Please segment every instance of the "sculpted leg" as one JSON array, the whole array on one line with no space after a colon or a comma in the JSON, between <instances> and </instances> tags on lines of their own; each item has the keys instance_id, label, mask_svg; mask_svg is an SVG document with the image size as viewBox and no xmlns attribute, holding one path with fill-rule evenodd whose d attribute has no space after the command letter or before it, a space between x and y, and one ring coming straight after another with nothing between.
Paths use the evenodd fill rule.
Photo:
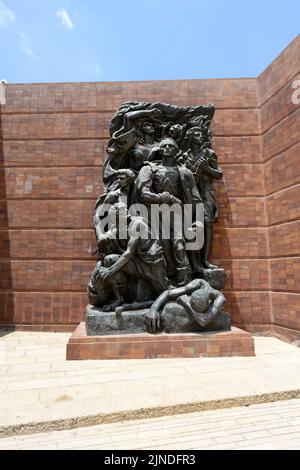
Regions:
<instances>
[{"instance_id":1,"label":"sculpted leg","mask_svg":"<svg viewBox=\"0 0 300 470\"><path fill-rule=\"evenodd\" d=\"M184 242L181 240L176 240L174 243L174 251L176 262L177 282L178 286L182 286L188 284L191 280L191 271L188 258L185 249Z\"/></svg>"},{"instance_id":2,"label":"sculpted leg","mask_svg":"<svg viewBox=\"0 0 300 470\"><path fill-rule=\"evenodd\" d=\"M218 268L218 266L211 263L210 264L209 258L210 258L212 242L213 228L213 224L209 222L205 222L204 226L205 236L205 240L203 250L203 267L207 269L214 269Z\"/></svg>"}]
</instances>

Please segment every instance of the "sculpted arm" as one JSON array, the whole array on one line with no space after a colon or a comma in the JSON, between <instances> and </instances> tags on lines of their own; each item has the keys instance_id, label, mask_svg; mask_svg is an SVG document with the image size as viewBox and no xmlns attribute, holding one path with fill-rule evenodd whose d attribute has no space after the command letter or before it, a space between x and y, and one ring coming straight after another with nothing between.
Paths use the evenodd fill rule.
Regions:
<instances>
[{"instance_id":1,"label":"sculpted arm","mask_svg":"<svg viewBox=\"0 0 300 470\"><path fill-rule=\"evenodd\" d=\"M118 261L116 261L112 267L108 269L108 277L112 276L124 268L124 267L133 257L136 251L139 242L139 238L131 238L128 243L127 249L121 256Z\"/></svg>"},{"instance_id":2,"label":"sculpted arm","mask_svg":"<svg viewBox=\"0 0 300 470\"><path fill-rule=\"evenodd\" d=\"M212 295L213 300L208 310L209 311L204 314L198 314L196 318L194 314L194 313L189 303L184 303L184 305L190 312L190 313L195 319L201 327L205 327L215 319L222 309L226 301L226 300L222 293L218 291L214 291L213 290Z\"/></svg>"},{"instance_id":3,"label":"sculpted arm","mask_svg":"<svg viewBox=\"0 0 300 470\"><path fill-rule=\"evenodd\" d=\"M210 310L212 317L210 321L220 312L224 305L226 301L225 297L224 296L221 292L217 291L214 291L213 295L215 295L214 301L213 301L209 310Z\"/></svg>"},{"instance_id":4,"label":"sculpted arm","mask_svg":"<svg viewBox=\"0 0 300 470\"><path fill-rule=\"evenodd\" d=\"M145 166L140 172L138 179L138 189L139 189L142 202L149 204L155 203L158 204L161 202L160 194L157 194L152 191L152 171L150 166Z\"/></svg>"},{"instance_id":5,"label":"sculpted arm","mask_svg":"<svg viewBox=\"0 0 300 470\"><path fill-rule=\"evenodd\" d=\"M157 109L149 109L147 110L132 111L125 114L124 119L124 124L123 122L124 127L124 131L127 132L131 130L134 126L136 121L142 118L149 117L154 117L162 113Z\"/></svg>"},{"instance_id":6,"label":"sculpted arm","mask_svg":"<svg viewBox=\"0 0 300 470\"><path fill-rule=\"evenodd\" d=\"M223 173L221 169L220 168L216 169L213 168L209 165L208 164L206 168L205 166L205 172L209 174L211 176L216 179L221 179L223 177Z\"/></svg>"},{"instance_id":7,"label":"sculpted arm","mask_svg":"<svg viewBox=\"0 0 300 470\"><path fill-rule=\"evenodd\" d=\"M177 302L190 312L190 314L201 327L205 327L215 319L222 309L226 301L224 295L219 291L212 289L206 281L202 280L202 285L198 287L203 287L210 291L211 303L209 308L207 312L205 313L195 315L195 314L189 302L188 298L180 297Z\"/></svg>"},{"instance_id":8,"label":"sculpted arm","mask_svg":"<svg viewBox=\"0 0 300 470\"><path fill-rule=\"evenodd\" d=\"M216 156L215 152L207 150L208 154L207 156L207 154L200 159L200 168L202 168L205 173L211 176L216 179L221 179L223 176L223 172L218 166L217 156Z\"/></svg>"},{"instance_id":9,"label":"sculpted arm","mask_svg":"<svg viewBox=\"0 0 300 470\"><path fill-rule=\"evenodd\" d=\"M158 193L158 194L154 193L152 189L152 171L150 166L145 166L141 171L138 178L138 187L141 197L141 201L147 204L181 204L181 201L174 196L167 192Z\"/></svg>"},{"instance_id":10,"label":"sculpted arm","mask_svg":"<svg viewBox=\"0 0 300 470\"><path fill-rule=\"evenodd\" d=\"M103 232L103 228L101 224L101 217L104 213L107 205L107 210L109 210L109 206L110 206L118 202L119 195L118 195L117 191L110 191L106 196L103 202L97 208L94 215L93 219L93 223L96 235L96 238L98 243L102 241L108 239L114 229L115 229L115 225L112 225L109 231L110 232Z\"/></svg>"}]
</instances>

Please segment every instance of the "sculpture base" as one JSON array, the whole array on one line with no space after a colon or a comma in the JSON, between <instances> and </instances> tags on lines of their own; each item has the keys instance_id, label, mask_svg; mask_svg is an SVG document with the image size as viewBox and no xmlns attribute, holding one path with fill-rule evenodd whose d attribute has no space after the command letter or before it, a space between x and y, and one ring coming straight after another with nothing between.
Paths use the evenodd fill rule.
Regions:
<instances>
[{"instance_id":1,"label":"sculpture base","mask_svg":"<svg viewBox=\"0 0 300 470\"><path fill-rule=\"evenodd\" d=\"M203 269L202 272L201 277L209 283L211 287L215 289L220 290L224 289L227 281L227 274L225 270L221 268L216 268L218 269Z\"/></svg>"},{"instance_id":2,"label":"sculpture base","mask_svg":"<svg viewBox=\"0 0 300 470\"><path fill-rule=\"evenodd\" d=\"M71 337L67 346L67 360L81 360L136 359L169 358L221 357L238 356L255 356L254 342L251 334L238 328L233 327L231 331L221 332L190 333L180 334L166 334L152 335L147 333L135 334L100 336L87 336L85 324L83 321L76 329Z\"/></svg>"},{"instance_id":3,"label":"sculpture base","mask_svg":"<svg viewBox=\"0 0 300 470\"><path fill-rule=\"evenodd\" d=\"M125 311L118 315L113 312L104 312L100 309L88 304L86 318L86 331L88 336L109 335L121 335L147 332L145 315L149 310L141 310ZM217 331L229 331L231 328L230 315L226 312L220 312L217 318L204 328L198 325L195 320L188 315L183 307L174 302L170 302L165 306L162 318L162 328L165 333L195 333Z\"/></svg>"}]
</instances>

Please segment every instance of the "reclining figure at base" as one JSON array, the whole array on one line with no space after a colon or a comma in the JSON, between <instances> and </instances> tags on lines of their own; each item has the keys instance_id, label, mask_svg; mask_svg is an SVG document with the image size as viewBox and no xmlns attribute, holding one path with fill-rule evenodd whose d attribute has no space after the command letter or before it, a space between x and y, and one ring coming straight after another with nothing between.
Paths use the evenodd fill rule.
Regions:
<instances>
[{"instance_id":1,"label":"reclining figure at base","mask_svg":"<svg viewBox=\"0 0 300 470\"><path fill-rule=\"evenodd\" d=\"M146 322L148 331L153 333L162 330L169 332L183 329L185 325L190 328L192 323L197 323L202 329L206 329L209 325L213 324L219 315L224 314L223 309L226 300L223 294L219 291L214 289L203 279L195 279L185 286L167 290L161 294L153 304L146 315ZM226 329L225 323L228 323L228 318L223 318L221 322L221 327ZM179 319L180 326L176 324Z\"/></svg>"}]
</instances>

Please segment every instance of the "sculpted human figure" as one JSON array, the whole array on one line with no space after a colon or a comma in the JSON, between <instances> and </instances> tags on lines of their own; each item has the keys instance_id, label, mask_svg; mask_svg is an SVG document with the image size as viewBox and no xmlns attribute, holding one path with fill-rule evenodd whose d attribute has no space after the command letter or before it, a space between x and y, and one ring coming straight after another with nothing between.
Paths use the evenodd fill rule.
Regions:
<instances>
[{"instance_id":1,"label":"sculpted human figure","mask_svg":"<svg viewBox=\"0 0 300 470\"><path fill-rule=\"evenodd\" d=\"M211 251L213 228L213 224L218 220L218 207L215 192L213 186L213 181L223 178L223 171L219 168L216 153L211 149L206 147L203 129L199 127L193 127L187 131L184 144L189 149L183 156L182 160L186 166L192 171L198 188L204 204L205 214L205 243L202 252L202 264L204 268L211 269L217 268L217 266L210 263L209 259Z\"/></svg>"},{"instance_id":2,"label":"sculpted human figure","mask_svg":"<svg viewBox=\"0 0 300 470\"><path fill-rule=\"evenodd\" d=\"M142 168L137 179L136 186L137 195L140 201L147 206L154 204L189 204L193 206L202 202L191 171L184 166L177 163L177 156L179 152L179 147L173 139L165 138L160 142L160 160L156 162L150 162ZM188 283L191 279L191 268L185 246L185 241L182 234L178 234L171 220L170 225L170 239L163 239L160 231L160 239L164 249L164 253L167 260L169 271L171 277L175 274L177 284L182 285Z\"/></svg>"},{"instance_id":3,"label":"sculpted human figure","mask_svg":"<svg viewBox=\"0 0 300 470\"><path fill-rule=\"evenodd\" d=\"M171 284L167 274L166 264L162 248L160 241L151 236L147 223L143 220L142 216L128 216L127 207L121 203L112 207L111 211L117 210L120 222L129 223L128 230L128 237L126 241L126 247L123 253L105 256L103 261L98 261L96 268L92 275L88 290L91 304L100 307L104 310L112 310L126 302L144 302L152 299L152 302L165 289L170 288ZM114 243L118 242L119 229L117 225L113 234ZM129 291L129 283L130 279L136 288L135 290ZM107 297L114 295L114 299L107 303ZM112 241L106 240L109 244ZM107 296L107 291L111 293ZM132 299L129 299L131 293Z\"/></svg>"},{"instance_id":4,"label":"sculpted human figure","mask_svg":"<svg viewBox=\"0 0 300 470\"><path fill-rule=\"evenodd\" d=\"M98 260L95 268L91 275L88 285L87 291L90 304L96 307L100 307L102 311L113 311L124 302L126 291L126 272L120 272L111 280L104 278L107 271L120 257L121 255L113 254L105 256L103 260Z\"/></svg>"},{"instance_id":5,"label":"sculpted human figure","mask_svg":"<svg viewBox=\"0 0 300 470\"><path fill-rule=\"evenodd\" d=\"M143 165L144 161L146 161L150 153L153 149L158 147L159 143L158 139L156 138L154 125L148 121L144 121L136 126L137 142L129 153L127 158L129 167L138 173Z\"/></svg>"},{"instance_id":6,"label":"sculpted human figure","mask_svg":"<svg viewBox=\"0 0 300 470\"><path fill-rule=\"evenodd\" d=\"M171 138L180 146L183 140L184 134L186 130L187 125L182 125L178 123L170 122L162 126L162 138L169 137Z\"/></svg>"},{"instance_id":7,"label":"sculpted human figure","mask_svg":"<svg viewBox=\"0 0 300 470\"><path fill-rule=\"evenodd\" d=\"M145 109L126 112L123 116L123 125L120 130L116 132L110 140L107 149L108 156L104 165L104 183L108 185L112 184L117 173L118 169L125 168L131 169L138 172L142 166L144 161L154 147L158 145L155 134L155 128L150 119L155 119L155 117L160 116L161 113L157 108Z\"/></svg>"},{"instance_id":8,"label":"sculpted human figure","mask_svg":"<svg viewBox=\"0 0 300 470\"><path fill-rule=\"evenodd\" d=\"M171 301L175 301L185 309L186 313L190 316L203 328L208 326L219 314L222 310L226 300L222 293L214 289L203 279L195 279L185 286L167 290L161 294L151 306L146 317L147 327L149 332L153 333L161 329L162 325L162 321L164 314L164 309L167 303Z\"/></svg>"},{"instance_id":9,"label":"sculpted human figure","mask_svg":"<svg viewBox=\"0 0 300 470\"><path fill-rule=\"evenodd\" d=\"M88 290L89 303L94 306L100 307L104 310L109 310L121 304L124 299L126 280L126 273L120 273L114 278L113 282L106 281L105 274L108 268L118 260L122 253L126 250L127 240L118 236L117 216L121 207L125 204L118 201L116 191L114 195L109 193L102 197L116 198L115 202L111 204L107 214L106 213L108 230L105 231L101 219L101 207L103 210L103 204L96 209L94 219L94 225L98 248L98 259L94 270L91 275L88 286Z\"/></svg>"},{"instance_id":10,"label":"sculpted human figure","mask_svg":"<svg viewBox=\"0 0 300 470\"><path fill-rule=\"evenodd\" d=\"M109 206L122 202L128 204L129 194L130 196L130 190L133 184L135 179L135 175L133 171L126 169L122 169L117 171L114 181L114 184L110 187L109 191L100 196L97 201L95 206L94 213L93 223L97 241L98 247L101 243L103 238L103 234L102 219L105 215L105 209L109 210Z\"/></svg>"}]
</instances>

